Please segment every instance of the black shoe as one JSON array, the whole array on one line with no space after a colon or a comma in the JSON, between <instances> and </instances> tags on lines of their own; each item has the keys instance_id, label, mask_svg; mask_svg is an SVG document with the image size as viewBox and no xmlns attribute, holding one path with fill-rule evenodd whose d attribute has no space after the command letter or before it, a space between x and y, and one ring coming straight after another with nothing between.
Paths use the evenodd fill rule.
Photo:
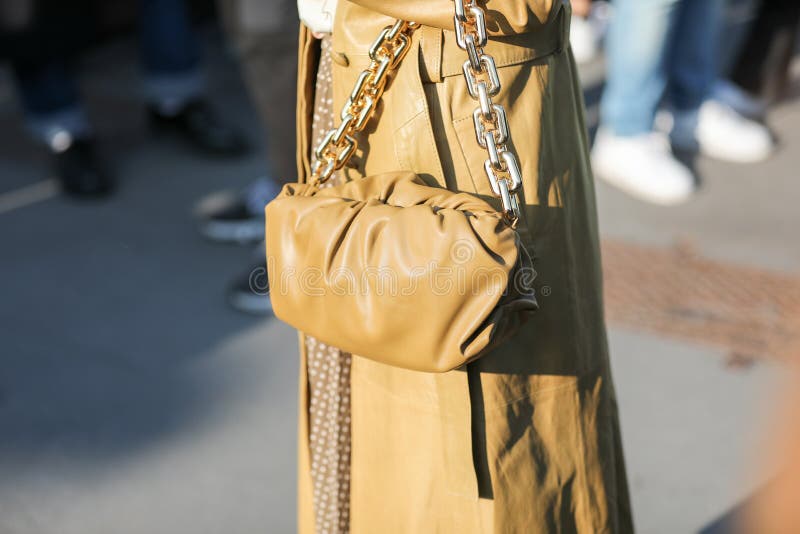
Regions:
<instances>
[{"instance_id":1,"label":"black shoe","mask_svg":"<svg viewBox=\"0 0 800 534\"><path fill-rule=\"evenodd\" d=\"M165 114L152 106L148 107L148 117L150 125L154 130L174 132L184 138L197 148L207 153L222 156L237 156L246 153L248 147L243 134L233 127L222 122L204 100L196 100L187 104L174 114Z\"/></svg>"},{"instance_id":2,"label":"black shoe","mask_svg":"<svg viewBox=\"0 0 800 534\"><path fill-rule=\"evenodd\" d=\"M252 264L252 268L234 279L228 289L228 301L236 310L256 315L267 315L272 313L272 307L269 295L269 286L266 268L263 262Z\"/></svg>"},{"instance_id":3,"label":"black shoe","mask_svg":"<svg viewBox=\"0 0 800 534\"><path fill-rule=\"evenodd\" d=\"M200 214L200 232L209 239L220 242L245 244L264 240L264 206L280 192L280 185L264 176L253 181L238 195L223 202L215 202L216 206ZM206 201L210 201L214 195L207 197Z\"/></svg>"},{"instance_id":4,"label":"black shoe","mask_svg":"<svg viewBox=\"0 0 800 534\"><path fill-rule=\"evenodd\" d=\"M100 197L110 194L113 190L113 181L110 175L97 159L92 141L87 139L74 139L65 150L53 152L55 170L64 191L69 194L82 197Z\"/></svg>"}]
</instances>

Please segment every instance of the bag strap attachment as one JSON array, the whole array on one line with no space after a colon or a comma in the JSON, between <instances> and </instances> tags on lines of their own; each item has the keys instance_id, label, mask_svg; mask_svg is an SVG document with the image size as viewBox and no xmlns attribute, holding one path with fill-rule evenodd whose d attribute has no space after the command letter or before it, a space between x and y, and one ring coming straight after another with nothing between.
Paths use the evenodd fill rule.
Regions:
<instances>
[{"instance_id":1,"label":"bag strap attachment","mask_svg":"<svg viewBox=\"0 0 800 534\"><path fill-rule=\"evenodd\" d=\"M488 41L484 10L474 0L454 0L455 7L454 24L458 46L467 52L468 57L462 68L469 95L479 103L472 116L478 145L487 151L484 169L494 194L502 200L504 218L513 226L520 217L518 193L522 185L521 171L516 155L508 146L510 135L505 109L491 100L502 89L494 58L483 50ZM399 20L383 29L369 50L370 64L360 75L340 114L342 123L328 132L315 151L316 160L312 169L311 182L317 185L325 183L335 172L344 166L356 150L358 143L354 134L363 130L374 114L378 103L385 89L389 75L396 69L409 50L413 31L419 27L417 23Z\"/></svg>"}]
</instances>

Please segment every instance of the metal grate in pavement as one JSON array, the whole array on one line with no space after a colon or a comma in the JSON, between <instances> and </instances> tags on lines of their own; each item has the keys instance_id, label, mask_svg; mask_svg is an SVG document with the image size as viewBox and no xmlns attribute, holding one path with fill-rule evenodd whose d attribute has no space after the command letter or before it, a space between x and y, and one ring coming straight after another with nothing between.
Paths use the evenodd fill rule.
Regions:
<instances>
[{"instance_id":1,"label":"metal grate in pavement","mask_svg":"<svg viewBox=\"0 0 800 534\"><path fill-rule=\"evenodd\" d=\"M661 248L649 247L605 239L602 244L605 285L606 312L609 323L696 342L709 344L728 350L733 357L732 363L745 362L753 358L797 358L800 353L800 276L763 270L706 259L683 247Z\"/></svg>"}]
</instances>

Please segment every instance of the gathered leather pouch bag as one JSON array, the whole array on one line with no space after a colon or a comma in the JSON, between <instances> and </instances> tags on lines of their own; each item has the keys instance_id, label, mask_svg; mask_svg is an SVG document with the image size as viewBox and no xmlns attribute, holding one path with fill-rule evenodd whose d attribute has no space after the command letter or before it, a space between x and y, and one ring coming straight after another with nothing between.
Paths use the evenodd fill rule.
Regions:
<instances>
[{"instance_id":1,"label":"gathered leather pouch bag","mask_svg":"<svg viewBox=\"0 0 800 534\"><path fill-rule=\"evenodd\" d=\"M532 286L535 271L515 229L519 211L516 194L522 183L515 155L507 147L508 129L503 108L490 100L501 89L493 59L482 51L487 39L483 12L474 2L456 0L455 24L459 44L469 53L463 69L469 92L481 104L474 113L478 142L487 150L486 173L503 206L502 213L477 196L427 185L418 175L407 171L384 173L326 188L325 182L349 160L357 145L354 134L365 128L393 70L397 68L408 49L415 24L401 20L383 30L370 51L371 63L360 77L341 115L343 124L329 133L314 153L317 157L310 183L287 185L266 208L266 245L270 296L276 316L303 332L339 349L391 365L429 372L447 372L481 356L514 333L537 306Z\"/></svg>"}]
</instances>

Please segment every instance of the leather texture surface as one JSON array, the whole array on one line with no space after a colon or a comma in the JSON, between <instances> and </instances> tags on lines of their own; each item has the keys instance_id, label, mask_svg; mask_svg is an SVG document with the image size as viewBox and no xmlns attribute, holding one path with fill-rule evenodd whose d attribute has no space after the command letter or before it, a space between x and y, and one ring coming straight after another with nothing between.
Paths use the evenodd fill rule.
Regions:
<instances>
[{"instance_id":1,"label":"leather texture surface","mask_svg":"<svg viewBox=\"0 0 800 534\"><path fill-rule=\"evenodd\" d=\"M389 365L430 372L447 372L476 358L512 334L538 306L532 289L534 273L530 256L521 247L519 236L491 206L476 196L427 185L410 171L371 176L333 187L319 189L309 184L288 185L266 208L266 237L270 295L276 316L300 330L340 349Z\"/></svg>"},{"instance_id":2,"label":"leather texture surface","mask_svg":"<svg viewBox=\"0 0 800 534\"><path fill-rule=\"evenodd\" d=\"M522 243L533 258L537 275L534 284L540 309L511 337L475 360L450 372L430 373L354 355L351 376L352 431L350 516L352 533L530 533L629 534L633 528L616 401L606 342L595 196L577 70L568 44L569 3L545 0L489 0L484 3L489 28L508 28L501 36L493 32L487 48L495 58L503 88L495 100L507 109L511 138L522 167L524 216L516 228ZM351 180L402 170L418 175L427 185L473 194L497 208L482 168L487 153L476 142L471 119L476 104L469 98L459 72L466 55L453 44L451 0L340 0L333 31L334 64L334 111L341 109L357 77L368 61L365 50L395 15L421 20L427 24L415 32L410 52L384 94L380 119L359 137L358 166L345 174ZM308 177L314 79L319 48L307 30L301 30L298 103L299 181ZM302 534L315 532L309 460L307 373L305 347L300 341L298 484L298 528ZM418 330L426 329L437 309L415 309ZM401 340L409 345L403 357L410 362L436 357L415 354L413 340Z\"/></svg>"}]
</instances>

